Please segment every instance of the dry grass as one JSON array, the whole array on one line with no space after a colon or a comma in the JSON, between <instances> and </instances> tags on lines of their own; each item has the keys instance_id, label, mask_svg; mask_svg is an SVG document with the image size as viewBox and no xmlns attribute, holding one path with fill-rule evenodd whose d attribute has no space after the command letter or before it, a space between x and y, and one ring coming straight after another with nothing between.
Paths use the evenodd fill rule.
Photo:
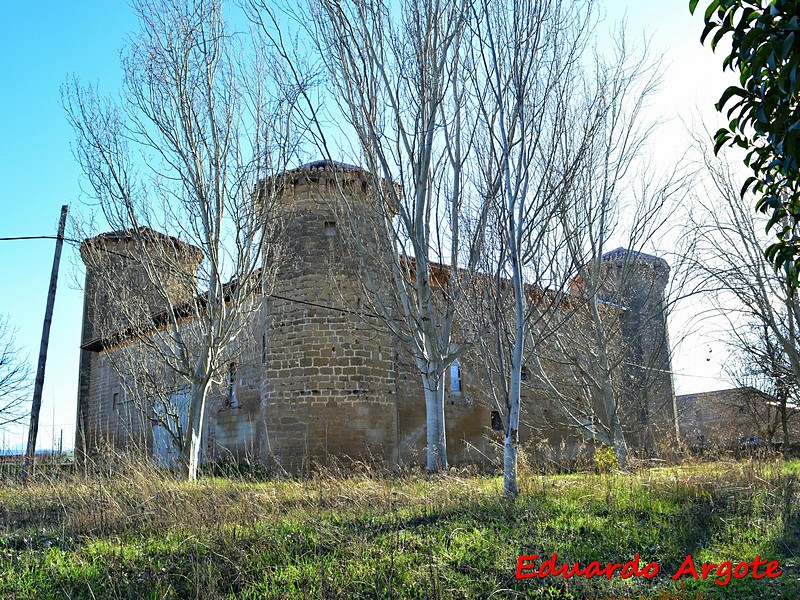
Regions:
<instances>
[{"instance_id":1,"label":"dry grass","mask_svg":"<svg viewBox=\"0 0 800 600\"><path fill-rule=\"evenodd\" d=\"M669 576L689 552L701 560L751 560L757 553L791 565L800 553L800 513L797 489L800 464L776 460L711 463L644 469L632 475L539 475L524 469L521 479L522 496L514 502L503 501L501 478L458 471L435 479L414 471L397 476L368 469L318 471L308 478L205 477L193 485L179 482L145 464L125 465L125 476L109 474L47 476L28 487L12 482L0 483L0 595L4 598L110 597L395 598L527 597L538 598L641 597L681 598L710 597L800 597L797 573L789 570L778 580L740 580L722 588L709 581L671 581ZM553 553L574 562L630 560L635 553L661 564L663 575L654 580L549 579L516 581L514 574L518 554Z\"/></svg>"}]
</instances>

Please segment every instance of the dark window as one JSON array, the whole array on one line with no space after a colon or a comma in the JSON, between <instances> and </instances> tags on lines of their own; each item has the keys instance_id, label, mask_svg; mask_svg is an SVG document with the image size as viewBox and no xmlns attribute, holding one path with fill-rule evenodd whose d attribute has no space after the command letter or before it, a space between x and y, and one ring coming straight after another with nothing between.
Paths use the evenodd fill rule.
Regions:
<instances>
[{"instance_id":1,"label":"dark window","mask_svg":"<svg viewBox=\"0 0 800 600\"><path fill-rule=\"evenodd\" d=\"M502 420L499 411L491 411L491 426L492 430L497 431L504 431Z\"/></svg>"},{"instance_id":2,"label":"dark window","mask_svg":"<svg viewBox=\"0 0 800 600\"><path fill-rule=\"evenodd\" d=\"M267 354L266 337L266 333L262 333L261 340L261 361L262 365L266 365L267 361Z\"/></svg>"},{"instance_id":3,"label":"dark window","mask_svg":"<svg viewBox=\"0 0 800 600\"><path fill-rule=\"evenodd\" d=\"M124 394L119 385L115 385L112 389L112 408L117 408L124 400Z\"/></svg>"},{"instance_id":4,"label":"dark window","mask_svg":"<svg viewBox=\"0 0 800 600\"><path fill-rule=\"evenodd\" d=\"M521 381L526 383L530 381L530 374L526 366L522 364L521 371Z\"/></svg>"},{"instance_id":5,"label":"dark window","mask_svg":"<svg viewBox=\"0 0 800 600\"><path fill-rule=\"evenodd\" d=\"M332 237L337 235L337 229L335 221L325 221L323 229L325 236Z\"/></svg>"},{"instance_id":6,"label":"dark window","mask_svg":"<svg viewBox=\"0 0 800 600\"><path fill-rule=\"evenodd\" d=\"M235 362L229 362L227 381L228 391L227 405L231 408L238 408L236 376L236 366Z\"/></svg>"}]
</instances>

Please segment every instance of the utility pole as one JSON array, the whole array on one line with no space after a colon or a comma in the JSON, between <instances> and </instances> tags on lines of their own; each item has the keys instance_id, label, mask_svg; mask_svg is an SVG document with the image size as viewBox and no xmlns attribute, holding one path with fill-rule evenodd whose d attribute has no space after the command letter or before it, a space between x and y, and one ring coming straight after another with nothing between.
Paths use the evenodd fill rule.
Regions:
<instances>
[{"instance_id":1,"label":"utility pole","mask_svg":"<svg viewBox=\"0 0 800 600\"><path fill-rule=\"evenodd\" d=\"M47 301L44 321L32 403L29 433L24 465L24 481L29 481L34 471L36 442L38 433L39 421L49 338L54 303L57 285L59 266L64 237L64 233L68 209L68 205L62 205L61 212Z\"/></svg>"}]
</instances>

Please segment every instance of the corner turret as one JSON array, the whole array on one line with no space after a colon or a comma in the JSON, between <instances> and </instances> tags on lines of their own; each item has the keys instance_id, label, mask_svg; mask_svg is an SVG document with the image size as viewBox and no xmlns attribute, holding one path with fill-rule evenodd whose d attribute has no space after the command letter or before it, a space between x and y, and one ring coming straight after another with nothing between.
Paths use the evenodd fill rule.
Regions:
<instances>
[{"instance_id":1,"label":"corner turret","mask_svg":"<svg viewBox=\"0 0 800 600\"><path fill-rule=\"evenodd\" d=\"M665 292L669 279L670 267L663 258L622 248L618 248L602 255L602 284L598 294L605 300L623 308L620 319L622 340L626 351L622 368L624 403L629 416L629 428L639 433L639 447L653 450L654 440L675 440L678 434L669 342L666 318Z\"/></svg>"},{"instance_id":2,"label":"corner turret","mask_svg":"<svg viewBox=\"0 0 800 600\"><path fill-rule=\"evenodd\" d=\"M108 232L83 241L79 251L86 267L77 410L76 460L82 460L87 450L99 446L101 439L107 435L107 426L104 422L109 403L102 401L96 377L91 377L98 365L98 353L111 340L127 328L137 328L146 323L152 325L154 315L187 301L197 293L197 272L203 256L201 249L175 238L148 228L142 228L137 231L123 230Z\"/></svg>"},{"instance_id":3,"label":"corner turret","mask_svg":"<svg viewBox=\"0 0 800 600\"><path fill-rule=\"evenodd\" d=\"M396 339L372 317L363 280L363 260L377 265L390 247L381 216L383 195L375 191L376 177L359 167L323 160L297 167L265 182L261 197L274 203L274 211L282 224L282 262L276 277L274 293L267 303L262 409L270 428L263 437L270 446L261 448L266 464L282 461L281 467L296 471L312 462L323 463L331 456L394 462L397 445L396 370Z\"/></svg>"}]
</instances>

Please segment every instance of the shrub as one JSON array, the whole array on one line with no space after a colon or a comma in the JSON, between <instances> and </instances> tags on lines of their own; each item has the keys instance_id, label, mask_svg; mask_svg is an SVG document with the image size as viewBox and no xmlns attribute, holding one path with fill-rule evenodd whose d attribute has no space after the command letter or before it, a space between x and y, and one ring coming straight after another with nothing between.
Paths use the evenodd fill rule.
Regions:
<instances>
[{"instance_id":1,"label":"shrub","mask_svg":"<svg viewBox=\"0 0 800 600\"><path fill-rule=\"evenodd\" d=\"M616 456L613 450L610 446L603 446L594 453L594 462L597 473L608 473L619 468L619 464Z\"/></svg>"}]
</instances>

